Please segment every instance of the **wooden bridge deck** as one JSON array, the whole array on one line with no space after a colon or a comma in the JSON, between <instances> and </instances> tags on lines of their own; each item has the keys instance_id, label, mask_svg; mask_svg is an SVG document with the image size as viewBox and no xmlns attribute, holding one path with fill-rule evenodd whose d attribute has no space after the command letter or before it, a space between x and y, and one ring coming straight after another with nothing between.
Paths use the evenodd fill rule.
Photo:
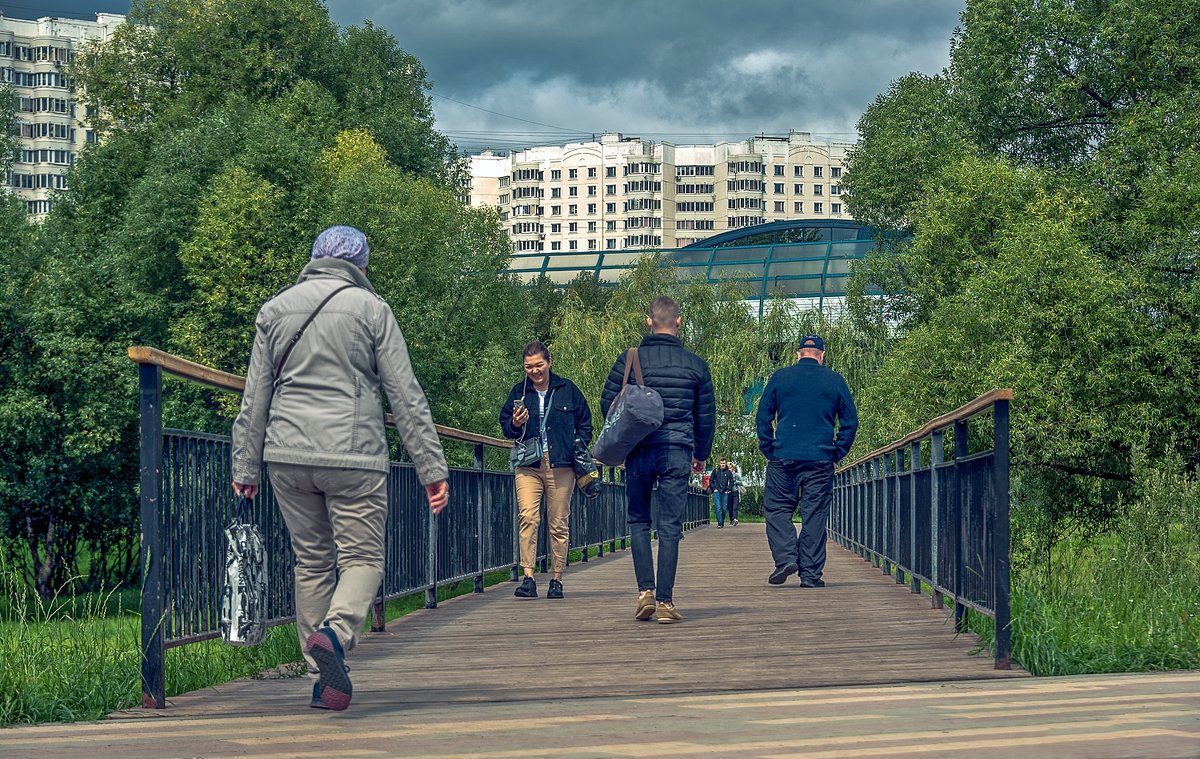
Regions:
<instances>
[{"instance_id":1,"label":"wooden bridge deck","mask_svg":"<svg viewBox=\"0 0 1200 759\"><path fill-rule=\"evenodd\" d=\"M386 633L368 635L351 657L355 701L347 712L335 714L308 709L309 680L244 680L176 697L164 712L129 711L103 723L22 728L0 732L0 756L47 757L86 752L94 756L293 756L319 748L327 755L415 756L788 756L915 756L940 751L986 756L1043 755L1066 756L1194 756L1200 749L1200 673L1034 680L1020 670L996 671L988 655L973 655L974 636L956 636L948 617L856 556L831 543L824 590L767 586L772 565L761 524L719 530L711 526L688 533L683 546L675 600L687 619L679 625L634 621L635 588L627 550L567 570L565 600L532 599L515 599L507 583L392 622Z\"/></svg>"}]
</instances>

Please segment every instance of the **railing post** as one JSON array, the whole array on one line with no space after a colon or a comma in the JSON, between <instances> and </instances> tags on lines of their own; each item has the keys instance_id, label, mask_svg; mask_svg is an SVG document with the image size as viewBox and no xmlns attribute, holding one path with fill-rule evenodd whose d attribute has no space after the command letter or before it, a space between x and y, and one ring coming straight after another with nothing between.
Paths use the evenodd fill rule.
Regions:
<instances>
[{"instance_id":1,"label":"railing post","mask_svg":"<svg viewBox=\"0 0 1200 759\"><path fill-rule=\"evenodd\" d=\"M905 455L903 449L897 449L894 453L894 493L892 514L894 519L893 533L894 537L894 544L893 563L895 571L895 584L904 584L904 574L900 551L901 541L903 537L901 533L900 508L902 501L900 496L901 484L901 473L903 469Z\"/></svg>"},{"instance_id":2,"label":"railing post","mask_svg":"<svg viewBox=\"0 0 1200 759\"><path fill-rule=\"evenodd\" d=\"M939 530L940 524L939 509L941 484L938 466L944 462L944 430L939 429L932 432L931 439L930 533L931 545L931 604L933 608L941 608L943 601L942 593L938 589L942 580L939 568L940 555L939 548Z\"/></svg>"},{"instance_id":3,"label":"railing post","mask_svg":"<svg viewBox=\"0 0 1200 759\"><path fill-rule=\"evenodd\" d=\"M486 496L486 479L484 475L485 470L484 447L483 443L476 443L474 447L475 467L479 473L479 479L476 521L477 560L479 572L474 579L474 593L484 593L485 581L484 568L486 564L485 559L484 515Z\"/></svg>"},{"instance_id":4,"label":"railing post","mask_svg":"<svg viewBox=\"0 0 1200 759\"><path fill-rule=\"evenodd\" d=\"M438 531L436 515L429 511L428 516L428 529L427 534L428 540L426 560L426 577L427 587L425 593L425 609L435 609L438 605L437 594L437 547Z\"/></svg>"},{"instance_id":5,"label":"railing post","mask_svg":"<svg viewBox=\"0 0 1200 759\"><path fill-rule=\"evenodd\" d=\"M993 409L994 438L993 445L995 506L993 527L994 585L993 597L995 620L995 669L1011 670L1010 652L1010 532L1009 528L1010 494L1010 404L1007 399L996 400Z\"/></svg>"},{"instance_id":6,"label":"railing post","mask_svg":"<svg viewBox=\"0 0 1200 759\"><path fill-rule=\"evenodd\" d=\"M969 454L968 425L964 419L954 422L955 466L956 495L954 509L954 588L954 623L956 631L965 632L967 628L966 621L967 606L961 602L964 583L965 563L964 547L966 526L964 520L963 500L965 497L964 478L961 461Z\"/></svg>"},{"instance_id":7,"label":"railing post","mask_svg":"<svg viewBox=\"0 0 1200 759\"><path fill-rule=\"evenodd\" d=\"M161 490L163 459L161 369L157 365L139 364L140 399L139 410L140 432L140 497L142 590L141 603L142 675L142 707L160 709L165 707L164 641L163 637L165 577L162 543Z\"/></svg>"},{"instance_id":8,"label":"railing post","mask_svg":"<svg viewBox=\"0 0 1200 759\"><path fill-rule=\"evenodd\" d=\"M888 476L887 455L882 455L876 461L876 471L877 481L875 485L877 496L876 500L878 507L881 511L881 525L882 533L880 537L881 556L883 556L882 567L885 574L891 575L894 570L894 562L890 552L892 523L890 507L891 502Z\"/></svg>"},{"instance_id":9,"label":"railing post","mask_svg":"<svg viewBox=\"0 0 1200 759\"><path fill-rule=\"evenodd\" d=\"M918 548L917 531L918 493L917 473L921 463L920 441L916 441L910 444L909 468L910 472L910 515L909 519L910 557L910 591L915 594L920 592L920 581L916 569L918 565Z\"/></svg>"}]
</instances>

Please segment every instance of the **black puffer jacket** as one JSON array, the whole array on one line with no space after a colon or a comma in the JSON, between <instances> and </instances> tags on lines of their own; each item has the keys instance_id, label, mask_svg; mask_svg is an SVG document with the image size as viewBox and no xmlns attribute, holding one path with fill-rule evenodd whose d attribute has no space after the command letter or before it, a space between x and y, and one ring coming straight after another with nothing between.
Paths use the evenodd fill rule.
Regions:
<instances>
[{"instance_id":1,"label":"black puffer jacket","mask_svg":"<svg viewBox=\"0 0 1200 759\"><path fill-rule=\"evenodd\" d=\"M653 445L676 446L691 449L694 459L705 461L711 452L715 426L715 398L709 367L705 360L685 348L675 335L656 333L645 337L637 350L646 385L658 391L664 403L664 421L662 426L640 443L638 447ZM611 370L602 393L601 408L605 416L620 390L625 368L626 353L622 352ZM631 371L630 382L635 381Z\"/></svg>"},{"instance_id":2,"label":"black puffer jacket","mask_svg":"<svg viewBox=\"0 0 1200 759\"><path fill-rule=\"evenodd\" d=\"M547 437L549 445L551 467L572 467L574 463L574 440L578 438L589 444L593 433L591 415L586 399L574 383L567 379L551 372L548 391L554 394L550 398L550 411L547 415ZM524 380L515 384L499 413L499 420L504 436L510 439L517 439L523 436L536 436L540 428L539 403L536 389L532 383ZM525 429L512 425L513 401L522 396L530 417Z\"/></svg>"}]
</instances>

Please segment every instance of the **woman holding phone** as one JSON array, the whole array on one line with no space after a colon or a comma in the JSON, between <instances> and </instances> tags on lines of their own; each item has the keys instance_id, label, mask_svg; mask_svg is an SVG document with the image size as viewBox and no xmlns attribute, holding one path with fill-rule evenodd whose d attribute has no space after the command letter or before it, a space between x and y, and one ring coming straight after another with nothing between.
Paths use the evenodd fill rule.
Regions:
<instances>
[{"instance_id":1,"label":"woman holding phone","mask_svg":"<svg viewBox=\"0 0 1200 759\"><path fill-rule=\"evenodd\" d=\"M561 579L566 563L569 535L568 522L575 479L573 460L576 438L590 445L592 434L591 413L585 398L573 382L552 372L550 351L541 341L532 341L523 348L524 378L514 386L499 413L499 421L505 437L516 440L537 439L542 456L534 465L517 467L514 476L519 516L519 539L520 561L524 569L524 579L513 595L520 598L538 598L534 569L537 552L537 536L544 499L551 554L551 577L546 598L559 599L564 597Z\"/></svg>"}]
</instances>

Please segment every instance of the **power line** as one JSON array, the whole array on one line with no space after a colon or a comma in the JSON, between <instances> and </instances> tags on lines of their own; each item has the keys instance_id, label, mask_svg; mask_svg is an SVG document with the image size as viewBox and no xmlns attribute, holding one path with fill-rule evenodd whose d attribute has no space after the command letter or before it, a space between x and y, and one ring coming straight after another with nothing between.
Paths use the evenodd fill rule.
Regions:
<instances>
[{"instance_id":1,"label":"power line","mask_svg":"<svg viewBox=\"0 0 1200 759\"><path fill-rule=\"evenodd\" d=\"M530 120L486 109L475 105L451 98L436 92L430 90L430 94L436 97L467 107L490 114L523 122L546 127L564 132L574 132L578 133L581 131Z\"/></svg>"}]
</instances>

